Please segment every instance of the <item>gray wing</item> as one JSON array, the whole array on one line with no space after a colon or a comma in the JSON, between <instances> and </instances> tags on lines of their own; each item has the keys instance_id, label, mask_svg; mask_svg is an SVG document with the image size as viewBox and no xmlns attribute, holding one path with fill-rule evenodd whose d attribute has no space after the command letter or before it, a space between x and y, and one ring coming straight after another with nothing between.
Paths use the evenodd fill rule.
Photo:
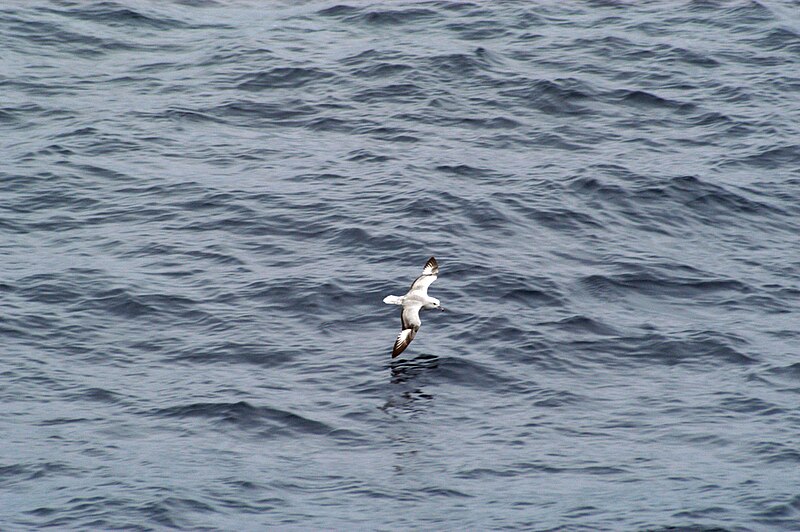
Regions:
<instances>
[{"instance_id":1,"label":"gray wing","mask_svg":"<svg viewBox=\"0 0 800 532\"><path fill-rule=\"evenodd\" d=\"M422 304L416 304L412 305L404 305L401 314L402 329L416 328L418 329L421 325L421 321L419 314Z\"/></svg>"},{"instance_id":2,"label":"gray wing","mask_svg":"<svg viewBox=\"0 0 800 532\"><path fill-rule=\"evenodd\" d=\"M438 264L435 258L431 257L426 263L421 276L418 277L412 284L409 293L414 292L418 292L427 297L427 288L438 278L439 268Z\"/></svg>"},{"instance_id":3,"label":"gray wing","mask_svg":"<svg viewBox=\"0 0 800 532\"><path fill-rule=\"evenodd\" d=\"M397 338L394 344L392 354L392 358L396 357L406 349L415 336L421 325L421 321L419 316L419 312L421 308L421 304L417 305L408 305L403 307L401 314L402 329Z\"/></svg>"}]
</instances>

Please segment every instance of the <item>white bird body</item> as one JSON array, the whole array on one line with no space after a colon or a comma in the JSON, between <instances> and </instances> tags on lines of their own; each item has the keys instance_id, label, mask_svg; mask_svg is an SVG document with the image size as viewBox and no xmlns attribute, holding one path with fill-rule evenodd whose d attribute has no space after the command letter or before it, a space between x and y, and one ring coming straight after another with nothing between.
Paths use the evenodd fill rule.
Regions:
<instances>
[{"instance_id":1,"label":"white bird body","mask_svg":"<svg viewBox=\"0 0 800 532\"><path fill-rule=\"evenodd\" d=\"M438 278L438 264L433 256L426 263L422 274L412 284L407 294L403 296L397 296L391 295L384 298L384 303L402 306L401 318L402 328L395 342L392 353L392 359L402 353L414 338L421 325L419 313L422 309L428 310L436 308L443 310L438 299L432 297L427 294L428 287Z\"/></svg>"}]
</instances>

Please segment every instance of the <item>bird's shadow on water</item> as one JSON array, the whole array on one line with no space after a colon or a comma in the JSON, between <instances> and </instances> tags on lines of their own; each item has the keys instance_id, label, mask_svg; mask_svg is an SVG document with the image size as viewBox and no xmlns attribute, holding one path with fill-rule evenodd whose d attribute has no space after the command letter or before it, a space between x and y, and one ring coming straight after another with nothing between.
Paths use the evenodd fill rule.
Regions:
<instances>
[{"instance_id":1,"label":"bird's shadow on water","mask_svg":"<svg viewBox=\"0 0 800 532\"><path fill-rule=\"evenodd\" d=\"M424 469L425 455L430 427L421 417L430 410L435 397L426 391L423 385L430 382L430 378L438 369L440 360L437 355L423 354L411 359L396 359L391 361L387 368L391 374L388 389L389 397L381 408L392 420L387 433L395 456L393 470L395 474L403 476L407 474L416 475L420 469Z\"/></svg>"},{"instance_id":2,"label":"bird's shadow on water","mask_svg":"<svg viewBox=\"0 0 800 532\"><path fill-rule=\"evenodd\" d=\"M424 390L421 385L424 377L436 371L439 365L439 356L424 354L412 359L398 359L392 360L388 367L390 371L390 396L382 408L385 412L402 411L410 413L420 413L435 397Z\"/></svg>"},{"instance_id":3,"label":"bird's shadow on water","mask_svg":"<svg viewBox=\"0 0 800 532\"><path fill-rule=\"evenodd\" d=\"M405 359L398 359L392 360L389 366L391 374L391 384L396 385L401 384L409 381L416 380L421 376L438 368L439 364L439 356L428 354L423 354L411 360Z\"/></svg>"}]
</instances>

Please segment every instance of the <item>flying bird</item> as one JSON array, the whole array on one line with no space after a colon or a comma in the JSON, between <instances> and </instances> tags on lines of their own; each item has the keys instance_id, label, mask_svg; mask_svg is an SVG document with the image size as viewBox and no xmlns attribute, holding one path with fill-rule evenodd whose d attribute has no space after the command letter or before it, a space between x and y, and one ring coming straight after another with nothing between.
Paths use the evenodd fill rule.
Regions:
<instances>
[{"instance_id":1,"label":"flying bird","mask_svg":"<svg viewBox=\"0 0 800 532\"><path fill-rule=\"evenodd\" d=\"M427 292L428 288L438 277L439 267L435 258L431 257L425 264L422 274L412 284L408 292L403 296L390 295L383 299L384 303L402 305L401 317L402 329L393 345L392 358L396 357L403 352L414 338L421 325L419 313L422 309L426 310L433 309L445 310L440 304L439 300L429 296Z\"/></svg>"}]
</instances>

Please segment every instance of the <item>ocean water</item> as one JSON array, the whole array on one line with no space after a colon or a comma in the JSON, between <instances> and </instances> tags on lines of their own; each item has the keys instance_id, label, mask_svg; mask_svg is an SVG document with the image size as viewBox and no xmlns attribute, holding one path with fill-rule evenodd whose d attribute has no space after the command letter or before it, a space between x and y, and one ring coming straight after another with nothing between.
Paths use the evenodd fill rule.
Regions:
<instances>
[{"instance_id":1,"label":"ocean water","mask_svg":"<svg viewBox=\"0 0 800 532\"><path fill-rule=\"evenodd\" d=\"M164 530L800 530L800 11L794 2L442 2L7 2L0 7L0 154L0 530ZM402 294L432 254L442 269L430 291L449 310L423 313L423 326L406 352L393 362L389 353L400 326L398 308L381 303L387 294Z\"/></svg>"}]
</instances>

